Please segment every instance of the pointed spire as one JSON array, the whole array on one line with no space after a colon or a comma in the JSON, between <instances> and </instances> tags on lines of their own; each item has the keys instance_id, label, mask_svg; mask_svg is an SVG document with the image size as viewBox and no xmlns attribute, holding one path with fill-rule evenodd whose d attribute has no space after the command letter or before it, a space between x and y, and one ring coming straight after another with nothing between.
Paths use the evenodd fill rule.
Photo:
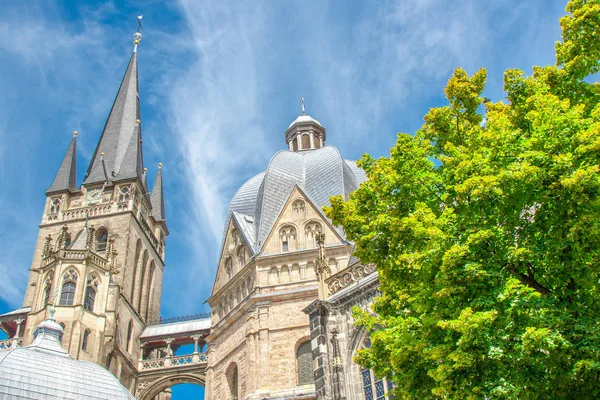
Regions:
<instances>
[{"instance_id":1,"label":"pointed spire","mask_svg":"<svg viewBox=\"0 0 600 400\"><path fill-rule=\"evenodd\" d=\"M72 139L65 155L52 184L45 192L47 194L54 192L63 191L67 190L73 192L77 191L76 176L76 145L77 131L74 131Z\"/></svg>"},{"instance_id":2,"label":"pointed spire","mask_svg":"<svg viewBox=\"0 0 600 400\"><path fill-rule=\"evenodd\" d=\"M150 200L151 200L152 212L153 217L158 221L165 221L164 195L162 181L162 163L158 163L158 169L157 176L155 180Z\"/></svg>"},{"instance_id":3,"label":"pointed spire","mask_svg":"<svg viewBox=\"0 0 600 400\"><path fill-rule=\"evenodd\" d=\"M118 92L103 130L102 134L91 161L84 181L84 185L106 182L104 167L111 181L137 178L142 181L142 162L140 111L137 56L137 44L136 44ZM100 157L104 152L104 165Z\"/></svg>"}]
</instances>

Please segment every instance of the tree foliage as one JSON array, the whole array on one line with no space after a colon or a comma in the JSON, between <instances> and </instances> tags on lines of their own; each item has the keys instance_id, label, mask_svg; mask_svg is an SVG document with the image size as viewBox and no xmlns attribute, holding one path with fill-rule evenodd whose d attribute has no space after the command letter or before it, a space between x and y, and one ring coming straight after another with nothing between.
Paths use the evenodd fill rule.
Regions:
<instances>
[{"instance_id":1,"label":"tree foliage","mask_svg":"<svg viewBox=\"0 0 600 400\"><path fill-rule=\"evenodd\" d=\"M360 162L369 179L346 201L337 196L325 211L335 224L343 226L349 239L355 242L360 260L378 265L381 295L374 304L375 315L356 309L357 321L371 332L372 348L360 351L356 361L397 383L396 396L403 399L529 399L600 398L600 89L597 83L588 83L590 75L600 71L600 3L596 0L571 0L566 7L569 14L560 20L564 40L556 45L557 66L535 67L531 77L518 70L507 70L504 78L507 101L494 103L482 97L487 73L483 69L471 76L461 69L456 69L445 90L449 105L429 110L422 128L413 135L400 134L389 158L374 159L365 154Z\"/></svg>"}]
</instances>

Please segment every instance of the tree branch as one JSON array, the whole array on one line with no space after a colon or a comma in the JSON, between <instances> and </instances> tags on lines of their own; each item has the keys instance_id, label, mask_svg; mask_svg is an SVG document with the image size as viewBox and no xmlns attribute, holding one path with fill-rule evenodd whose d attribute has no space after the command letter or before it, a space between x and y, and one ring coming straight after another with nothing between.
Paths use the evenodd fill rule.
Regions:
<instances>
[{"instance_id":1,"label":"tree branch","mask_svg":"<svg viewBox=\"0 0 600 400\"><path fill-rule=\"evenodd\" d=\"M527 267L528 272L529 273L525 274L521 272L516 268L507 265L507 270L514 276L523 284L532 288L541 294L546 295L551 293L551 291L539 283L534 277L532 266L529 263Z\"/></svg>"}]
</instances>

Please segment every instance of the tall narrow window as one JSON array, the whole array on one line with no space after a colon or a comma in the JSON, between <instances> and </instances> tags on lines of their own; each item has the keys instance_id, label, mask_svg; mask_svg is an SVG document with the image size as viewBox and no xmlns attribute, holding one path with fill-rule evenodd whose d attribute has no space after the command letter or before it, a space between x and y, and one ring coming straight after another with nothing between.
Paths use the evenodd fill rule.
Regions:
<instances>
[{"instance_id":1,"label":"tall narrow window","mask_svg":"<svg viewBox=\"0 0 600 400\"><path fill-rule=\"evenodd\" d=\"M133 266L133 278L131 282L130 301L131 304L133 304L135 285L136 287L136 281L138 269L138 264L140 256L142 245L141 239L138 239L136 243L136 247Z\"/></svg>"},{"instance_id":2,"label":"tall narrow window","mask_svg":"<svg viewBox=\"0 0 600 400\"><path fill-rule=\"evenodd\" d=\"M68 306L73 305L75 293L77 279L78 277L77 272L73 269L69 269L63 277L63 284L62 288L60 301L60 305L66 305Z\"/></svg>"},{"instance_id":3,"label":"tall narrow window","mask_svg":"<svg viewBox=\"0 0 600 400\"><path fill-rule=\"evenodd\" d=\"M131 353L132 338L133 332L133 321L130 321L128 325L127 337L127 341L126 343L128 352Z\"/></svg>"},{"instance_id":4,"label":"tall narrow window","mask_svg":"<svg viewBox=\"0 0 600 400\"><path fill-rule=\"evenodd\" d=\"M281 252L287 252L291 250L290 242L296 239L296 229L292 226L288 225L281 227L279 232L280 238L281 248Z\"/></svg>"},{"instance_id":5,"label":"tall narrow window","mask_svg":"<svg viewBox=\"0 0 600 400\"><path fill-rule=\"evenodd\" d=\"M81 349L86 352L88 344L89 336L91 332L89 329L85 329L84 333L83 334Z\"/></svg>"},{"instance_id":6,"label":"tall narrow window","mask_svg":"<svg viewBox=\"0 0 600 400\"><path fill-rule=\"evenodd\" d=\"M379 378L372 372L374 371L365 368L361 368L361 372L363 388L366 400L390 400L394 399L393 395L390 393L394 386L392 382L388 381L384 378ZM368 336L363 343L362 348L368 348L372 345Z\"/></svg>"},{"instance_id":7,"label":"tall narrow window","mask_svg":"<svg viewBox=\"0 0 600 400\"><path fill-rule=\"evenodd\" d=\"M229 280L232 279L233 275L233 265L231 257L226 260L225 269L226 267L226 273Z\"/></svg>"},{"instance_id":8,"label":"tall narrow window","mask_svg":"<svg viewBox=\"0 0 600 400\"><path fill-rule=\"evenodd\" d=\"M238 399L239 395L238 388L239 384L238 383L238 369L236 364L232 363L229 367L226 374L228 381L230 389L231 399Z\"/></svg>"},{"instance_id":9,"label":"tall narrow window","mask_svg":"<svg viewBox=\"0 0 600 400\"><path fill-rule=\"evenodd\" d=\"M97 236L97 243L96 250L99 251L105 251L106 249L108 238L108 233L106 229L102 228L101 227L98 231Z\"/></svg>"},{"instance_id":10,"label":"tall narrow window","mask_svg":"<svg viewBox=\"0 0 600 400\"><path fill-rule=\"evenodd\" d=\"M84 302L84 308L89 311L93 312L94 305L95 299L96 294L99 283L98 277L95 275L90 275L87 282L85 295Z\"/></svg>"},{"instance_id":11,"label":"tall narrow window","mask_svg":"<svg viewBox=\"0 0 600 400\"><path fill-rule=\"evenodd\" d=\"M314 374L312 354L311 344L310 340L304 342L298 347L296 356L297 360L297 371L298 385L308 385L314 383Z\"/></svg>"},{"instance_id":12,"label":"tall narrow window","mask_svg":"<svg viewBox=\"0 0 600 400\"><path fill-rule=\"evenodd\" d=\"M244 247L241 247L238 252L238 262L239 260L240 269L244 267L246 264L246 251Z\"/></svg>"}]
</instances>

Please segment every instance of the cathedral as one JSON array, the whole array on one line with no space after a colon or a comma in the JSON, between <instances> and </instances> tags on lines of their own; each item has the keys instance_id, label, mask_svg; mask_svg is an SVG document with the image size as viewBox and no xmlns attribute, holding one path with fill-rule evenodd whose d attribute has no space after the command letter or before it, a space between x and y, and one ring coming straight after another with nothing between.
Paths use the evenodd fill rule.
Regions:
<instances>
[{"instance_id":1,"label":"cathedral","mask_svg":"<svg viewBox=\"0 0 600 400\"><path fill-rule=\"evenodd\" d=\"M356 351L369 345L367 332L353 325L352 308L356 305L367 309L378 292L378 275L374 265L363 265L353 254L353 243L346 240L343 230L333 225L322 210L332 196L341 195L347 198L367 177L354 161L345 160L337 149L328 143L326 127L304 112L283 131L282 150L274 155L265 171L246 181L233 196L225 218L219 261L212 291L208 296L211 314L189 318L160 319L160 305L168 229L165 211L161 164L150 191L143 155L137 49L142 35L136 32L133 51L105 125L81 184L76 177L77 131L72 138L55 177L45 193L46 199L22 307L0 316L0 326L9 339L0 342L0 398L56 398L115 398L121 387L140 400L170 398L170 387L180 383L194 383L204 386L206 400L245 399L390 399L390 384L352 362ZM88 375L107 376L97 387L109 387L113 394L91 396L83 372L91 364L99 371ZM69 390L49 386L56 368L65 381L70 380ZM193 344L193 354L178 354L179 347ZM43 369L42 361L56 367Z\"/></svg>"}]
</instances>

